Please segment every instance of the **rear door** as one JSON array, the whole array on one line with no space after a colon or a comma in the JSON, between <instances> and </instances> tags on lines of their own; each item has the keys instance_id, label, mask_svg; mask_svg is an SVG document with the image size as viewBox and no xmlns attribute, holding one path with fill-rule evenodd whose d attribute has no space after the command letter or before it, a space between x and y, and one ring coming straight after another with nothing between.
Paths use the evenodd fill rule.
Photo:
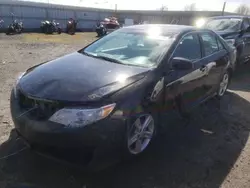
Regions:
<instances>
[{"instance_id":1,"label":"rear door","mask_svg":"<svg viewBox=\"0 0 250 188\"><path fill-rule=\"evenodd\" d=\"M206 96L208 96L212 94L217 90L219 82L220 82L220 76L222 75L223 71L227 64L229 60L229 55L227 51L222 44L217 36L212 32L201 32L200 34L203 51L202 65L201 69L204 73L205 75L203 85L203 87L206 91Z\"/></svg>"}]
</instances>

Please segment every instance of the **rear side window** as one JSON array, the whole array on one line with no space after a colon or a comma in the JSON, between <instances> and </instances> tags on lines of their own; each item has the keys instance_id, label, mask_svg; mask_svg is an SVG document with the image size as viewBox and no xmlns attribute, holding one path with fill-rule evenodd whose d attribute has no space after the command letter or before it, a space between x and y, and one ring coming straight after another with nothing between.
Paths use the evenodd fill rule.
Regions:
<instances>
[{"instance_id":1,"label":"rear side window","mask_svg":"<svg viewBox=\"0 0 250 188\"><path fill-rule=\"evenodd\" d=\"M195 61L201 59L201 48L198 35L196 34L187 34L182 38L178 44L176 49L174 52L173 57L180 57L188 59L192 61Z\"/></svg>"},{"instance_id":2,"label":"rear side window","mask_svg":"<svg viewBox=\"0 0 250 188\"><path fill-rule=\"evenodd\" d=\"M200 35L202 39L202 42L204 49L205 56L208 56L218 51L219 49L217 42L217 40L215 36L213 34L209 33L201 33Z\"/></svg>"}]
</instances>

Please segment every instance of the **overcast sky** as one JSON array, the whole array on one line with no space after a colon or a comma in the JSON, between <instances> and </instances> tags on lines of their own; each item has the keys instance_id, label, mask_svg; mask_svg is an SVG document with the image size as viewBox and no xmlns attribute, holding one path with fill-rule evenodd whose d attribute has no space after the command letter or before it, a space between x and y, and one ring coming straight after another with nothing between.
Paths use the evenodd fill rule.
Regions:
<instances>
[{"instance_id":1,"label":"overcast sky","mask_svg":"<svg viewBox=\"0 0 250 188\"><path fill-rule=\"evenodd\" d=\"M196 9L199 10L212 10L217 11L222 10L223 4L225 0L30 0L30 1L50 3L61 4L72 5L83 6L87 6L101 8L109 8L114 9L116 3L118 9L147 10L160 8L162 5L167 6L169 10L183 10L186 5L194 3L196 4ZM241 4L249 4L250 6L250 0L226 0L227 4L225 12L226 11L235 11L236 8Z\"/></svg>"}]
</instances>

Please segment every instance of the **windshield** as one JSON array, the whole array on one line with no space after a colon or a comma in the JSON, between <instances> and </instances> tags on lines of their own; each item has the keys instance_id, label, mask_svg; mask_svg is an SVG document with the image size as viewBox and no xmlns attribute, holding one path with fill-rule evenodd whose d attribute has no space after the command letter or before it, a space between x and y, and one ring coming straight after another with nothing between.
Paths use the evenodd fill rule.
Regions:
<instances>
[{"instance_id":1,"label":"windshield","mask_svg":"<svg viewBox=\"0 0 250 188\"><path fill-rule=\"evenodd\" d=\"M172 43L175 38L168 36L150 36L145 33L133 32L120 31L118 30L111 33L99 40L84 49L83 54L90 55L97 58L100 57L106 60L111 61L115 63L119 63L129 65L145 67L149 67L156 66L160 62Z\"/></svg>"},{"instance_id":2,"label":"windshield","mask_svg":"<svg viewBox=\"0 0 250 188\"><path fill-rule=\"evenodd\" d=\"M242 19L238 18L224 18L220 19L212 19L208 20L204 26L205 28L217 31L239 31L241 27Z\"/></svg>"}]
</instances>

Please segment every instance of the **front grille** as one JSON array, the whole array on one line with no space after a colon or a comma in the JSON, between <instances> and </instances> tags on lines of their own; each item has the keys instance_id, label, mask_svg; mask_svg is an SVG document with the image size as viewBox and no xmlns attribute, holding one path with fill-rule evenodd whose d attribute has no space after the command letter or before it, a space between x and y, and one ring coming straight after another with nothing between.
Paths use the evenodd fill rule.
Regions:
<instances>
[{"instance_id":1,"label":"front grille","mask_svg":"<svg viewBox=\"0 0 250 188\"><path fill-rule=\"evenodd\" d=\"M29 111L28 115L33 119L38 120L46 120L50 118L55 112L64 107L63 106L63 105L59 103L54 101L50 101L39 99L34 99L25 95L20 91L18 91L19 104L21 108L25 111Z\"/></svg>"}]
</instances>

